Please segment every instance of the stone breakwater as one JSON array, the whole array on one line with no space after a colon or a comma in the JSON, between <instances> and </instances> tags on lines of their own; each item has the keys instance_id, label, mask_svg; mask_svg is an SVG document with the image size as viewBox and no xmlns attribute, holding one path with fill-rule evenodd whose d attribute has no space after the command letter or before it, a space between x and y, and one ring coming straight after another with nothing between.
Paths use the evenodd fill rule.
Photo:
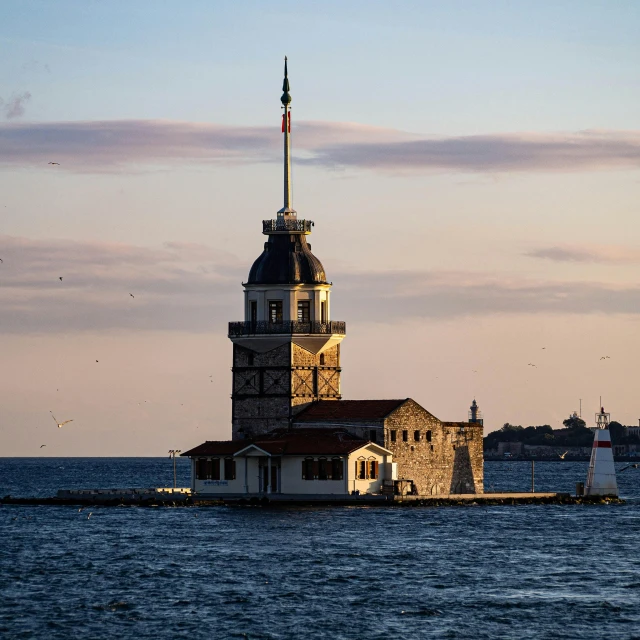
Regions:
<instances>
[{"instance_id":1,"label":"stone breakwater","mask_svg":"<svg viewBox=\"0 0 640 640\"><path fill-rule=\"evenodd\" d=\"M553 504L571 505L622 504L624 500L611 496L574 496L567 493L516 493L470 494L446 495L437 497L427 496L328 496L311 499L294 496L275 495L249 498L237 497L229 499L201 499L187 492L163 493L146 492L136 493L130 491L119 493L116 489L103 492L92 491L62 492L56 497L18 497L6 496L0 500L0 504L5 505L94 506L190 507L221 506L347 506L427 507Z\"/></svg>"}]
</instances>

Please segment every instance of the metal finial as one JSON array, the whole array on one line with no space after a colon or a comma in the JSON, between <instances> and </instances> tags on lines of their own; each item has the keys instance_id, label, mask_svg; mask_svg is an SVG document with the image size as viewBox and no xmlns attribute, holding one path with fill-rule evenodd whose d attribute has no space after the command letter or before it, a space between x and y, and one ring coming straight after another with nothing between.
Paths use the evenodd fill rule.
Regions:
<instances>
[{"instance_id":1,"label":"metal finial","mask_svg":"<svg viewBox=\"0 0 640 640\"><path fill-rule=\"evenodd\" d=\"M285 55L284 79L283 82L283 94L281 98L282 105L287 105L291 103L291 97L289 93L290 88L288 79L287 58Z\"/></svg>"}]
</instances>

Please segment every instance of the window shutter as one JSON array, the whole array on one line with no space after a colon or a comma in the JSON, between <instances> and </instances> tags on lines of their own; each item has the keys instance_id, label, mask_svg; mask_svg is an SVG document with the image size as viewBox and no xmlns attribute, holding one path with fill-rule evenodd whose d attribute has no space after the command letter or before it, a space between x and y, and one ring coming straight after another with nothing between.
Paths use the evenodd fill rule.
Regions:
<instances>
[{"instance_id":1,"label":"window shutter","mask_svg":"<svg viewBox=\"0 0 640 640\"><path fill-rule=\"evenodd\" d=\"M314 460L313 463L312 467L313 471L313 476L314 478L318 478L319 474L319 464L318 460Z\"/></svg>"},{"instance_id":2,"label":"window shutter","mask_svg":"<svg viewBox=\"0 0 640 640\"><path fill-rule=\"evenodd\" d=\"M215 480L220 480L220 460L219 458L215 458L214 460L213 458L212 479Z\"/></svg>"},{"instance_id":3,"label":"window shutter","mask_svg":"<svg viewBox=\"0 0 640 640\"><path fill-rule=\"evenodd\" d=\"M205 475L207 479L210 479L212 475L212 461L211 459L207 459L206 464L206 468Z\"/></svg>"},{"instance_id":4,"label":"window shutter","mask_svg":"<svg viewBox=\"0 0 640 640\"><path fill-rule=\"evenodd\" d=\"M378 479L379 465L378 461L374 461L373 464L373 479Z\"/></svg>"},{"instance_id":5,"label":"window shutter","mask_svg":"<svg viewBox=\"0 0 640 640\"><path fill-rule=\"evenodd\" d=\"M303 459L301 462L302 468L302 479L305 480L306 478L306 460Z\"/></svg>"},{"instance_id":6,"label":"window shutter","mask_svg":"<svg viewBox=\"0 0 640 640\"><path fill-rule=\"evenodd\" d=\"M236 461L234 458L231 462L231 479L235 480L236 478Z\"/></svg>"},{"instance_id":7,"label":"window shutter","mask_svg":"<svg viewBox=\"0 0 640 640\"><path fill-rule=\"evenodd\" d=\"M359 479L359 462L357 459L355 462L355 475L356 479Z\"/></svg>"}]
</instances>

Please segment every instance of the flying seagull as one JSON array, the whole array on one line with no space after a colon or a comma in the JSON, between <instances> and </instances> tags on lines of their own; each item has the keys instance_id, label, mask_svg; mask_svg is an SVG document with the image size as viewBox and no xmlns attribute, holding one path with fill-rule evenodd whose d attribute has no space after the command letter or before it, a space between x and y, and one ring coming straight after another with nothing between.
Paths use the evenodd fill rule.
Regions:
<instances>
[{"instance_id":1,"label":"flying seagull","mask_svg":"<svg viewBox=\"0 0 640 640\"><path fill-rule=\"evenodd\" d=\"M566 455L567 455L568 451L563 452L565 453L559 455L559 458L562 460L564 460Z\"/></svg>"},{"instance_id":2,"label":"flying seagull","mask_svg":"<svg viewBox=\"0 0 640 640\"><path fill-rule=\"evenodd\" d=\"M59 280L62 281L63 279L63 277L59 277Z\"/></svg>"},{"instance_id":3,"label":"flying seagull","mask_svg":"<svg viewBox=\"0 0 640 640\"><path fill-rule=\"evenodd\" d=\"M44 444L39 446L41 447L40 448L46 447L46 445Z\"/></svg>"},{"instance_id":4,"label":"flying seagull","mask_svg":"<svg viewBox=\"0 0 640 640\"><path fill-rule=\"evenodd\" d=\"M129 293L129 294L132 298L136 298L135 297L133 294Z\"/></svg>"},{"instance_id":5,"label":"flying seagull","mask_svg":"<svg viewBox=\"0 0 640 640\"><path fill-rule=\"evenodd\" d=\"M537 365L530 363L529 362L527 366L537 367Z\"/></svg>"},{"instance_id":6,"label":"flying seagull","mask_svg":"<svg viewBox=\"0 0 640 640\"><path fill-rule=\"evenodd\" d=\"M3 263L3 261L0 257L0 263Z\"/></svg>"},{"instance_id":7,"label":"flying seagull","mask_svg":"<svg viewBox=\"0 0 640 640\"><path fill-rule=\"evenodd\" d=\"M51 411L50 412L51 414L58 427L59 428L60 428L64 425L74 420L72 419L70 419L59 423Z\"/></svg>"},{"instance_id":8,"label":"flying seagull","mask_svg":"<svg viewBox=\"0 0 640 640\"><path fill-rule=\"evenodd\" d=\"M97 363L100 361L96 360L96 364Z\"/></svg>"},{"instance_id":9,"label":"flying seagull","mask_svg":"<svg viewBox=\"0 0 640 640\"><path fill-rule=\"evenodd\" d=\"M87 520L90 519L90 518L92 514L92 512L90 512L87 517Z\"/></svg>"},{"instance_id":10,"label":"flying seagull","mask_svg":"<svg viewBox=\"0 0 640 640\"><path fill-rule=\"evenodd\" d=\"M57 162L51 162L51 161L47 163L50 165L59 165L59 163Z\"/></svg>"},{"instance_id":11,"label":"flying seagull","mask_svg":"<svg viewBox=\"0 0 640 640\"><path fill-rule=\"evenodd\" d=\"M610 359L610 357L608 356L603 356L605 357L601 357L600 360L606 359Z\"/></svg>"}]
</instances>

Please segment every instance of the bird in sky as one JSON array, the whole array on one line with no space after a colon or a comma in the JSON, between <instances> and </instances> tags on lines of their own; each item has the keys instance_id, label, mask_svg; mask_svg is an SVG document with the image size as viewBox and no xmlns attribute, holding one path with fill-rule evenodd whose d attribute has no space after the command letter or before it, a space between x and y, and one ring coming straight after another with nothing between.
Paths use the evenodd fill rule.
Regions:
<instances>
[{"instance_id":1,"label":"bird in sky","mask_svg":"<svg viewBox=\"0 0 640 640\"><path fill-rule=\"evenodd\" d=\"M608 356L604 356L600 358L600 360L609 359L611 358Z\"/></svg>"},{"instance_id":2,"label":"bird in sky","mask_svg":"<svg viewBox=\"0 0 640 640\"><path fill-rule=\"evenodd\" d=\"M536 367L538 366L532 363L528 363L527 367L528 366Z\"/></svg>"},{"instance_id":3,"label":"bird in sky","mask_svg":"<svg viewBox=\"0 0 640 640\"><path fill-rule=\"evenodd\" d=\"M59 165L59 163L57 162L53 162L51 161L47 163L50 165Z\"/></svg>"},{"instance_id":4,"label":"bird in sky","mask_svg":"<svg viewBox=\"0 0 640 640\"><path fill-rule=\"evenodd\" d=\"M100 361L97 360L94 362L98 363Z\"/></svg>"},{"instance_id":5,"label":"bird in sky","mask_svg":"<svg viewBox=\"0 0 640 640\"><path fill-rule=\"evenodd\" d=\"M566 455L567 455L568 451L563 452L565 453L559 455L559 458L562 460L564 460Z\"/></svg>"},{"instance_id":6,"label":"bird in sky","mask_svg":"<svg viewBox=\"0 0 640 640\"><path fill-rule=\"evenodd\" d=\"M129 293L129 294L132 298L136 298L135 297L133 294Z\"/></svg>"},{"instance_id":7,"label":"bird in sky","mask_svg":"<svg viewBox=\"0 0 640 640\"><path fill-rule=\"evenodd\" d=\"M41 447L40 448L46 447L46 445L44 444L39 446Z\"/></svg>"},{"instance_id":8,"label":"bird in sky","mask_svg":"<svg viewBox=\"0 0 640 640\"><path fill-rule=\"evenodd\" d=\"M3 261L0 257L0 263L3 263Z\"/></svg>"},{"instance_id":9,"label":"bird in sky","mask_svg":"<svg viewBox=\"0 0 640 640\"><path fill-rule=\"evenodd\" d=\"M80 512L86 507L80 507L78 510L78 512Z\"/></svg>"},{"instance_id":10,"label":"bird in sky","mask_svg":"<svg viewBox=\"0 0 640 640\"><path fill-rule=\"evenodd\" d=\"M87 520L90 519L90 518L92 514L92 512L90 512L87 517Z\"/></svg>"},{"instance_id":11,"label":"bird in sky","mask_svg":"<svg viewBox=\"0 0 640 640\"><path fill-rule=\"evenodd\" d=\"M545 350L546 348L547 347L542 347L542 350Z\"/></svg>"},{"instance_id":12,"label":"bird in sky","mask_svg":"<svg viewBox=\"0 0 640 640\"><path fill-rule=\"evenodd\" d=\"M50 412L51 414L58 427L59 428L60 428L64 425L74 420L72 419L70 419L59 423L51 411Z\"/></svg>"}]
</instances>

